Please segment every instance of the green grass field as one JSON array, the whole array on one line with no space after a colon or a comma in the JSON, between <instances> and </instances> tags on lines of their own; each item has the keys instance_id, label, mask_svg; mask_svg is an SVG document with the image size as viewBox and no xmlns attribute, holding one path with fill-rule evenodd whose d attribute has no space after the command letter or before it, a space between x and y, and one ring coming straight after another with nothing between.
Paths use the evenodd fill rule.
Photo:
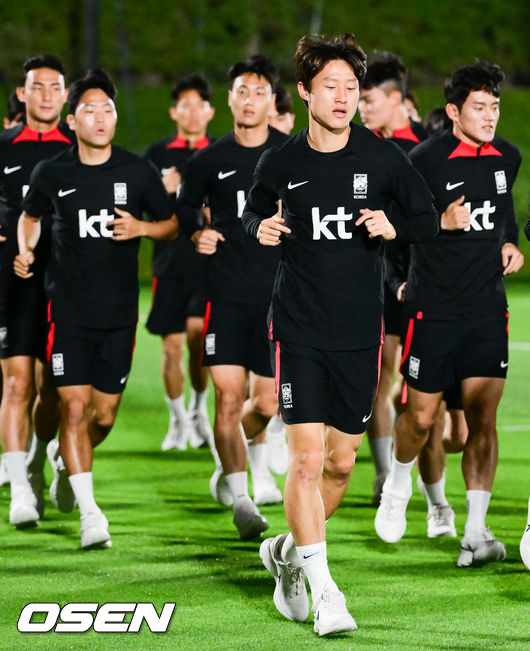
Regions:
<instances>
[{"instance_id":1,"label":"green grass field","mask_svg":"<svg viewBox=\"0 0 530 651\"><path fill-rule=\"evenodd\" d=\"M62 515L47 502L47 513L37 529L16 532L8 524L9 488L0 487L0 569L0 648L93 649L131 649L174 648L207 649L389 648L425 649L530 648L530 576L519 556L518 546L526 521L526 511L530 488L530 412L527 393L530 380L530 291L523 285L509 285L511 316L510 372L499 416L500 461L487 522L508 548L507 560L478 569L457 569L458 539L427 539L424 500L416 490L409 505L407 534L398 545L387 545L378 539L373 528L374 509L369 506L373 473L367 444L363 445L345 500L328 525L328 557L333 574L344 593L360 629L331 639L317 639L310 621L302 624L289 622L279 615L272 604L273 581L259 561L257 542L239 543L231 519L231 511L213 502L208 491L208 480L213 468L208 450L160 452L160 443L166 430L167 416L159 370L160 342L139 326L133 371L113 434L96 452L94 473L96 497L110 521L113 549L86 552L80 551L78 513ZM143 627L139 634L20 634L16 625L23 606L30 602L153 602L159 611L165 602L177 603L168 633L155 635ZM448 458L447 494L457 513L457 529L461 535L465 519L465 493L457 456ZM286 530L282 506L263 507L273 536ZM148 308L149 295L144 288L141 298L142 323Z\"/></svg>"}]
</instances>

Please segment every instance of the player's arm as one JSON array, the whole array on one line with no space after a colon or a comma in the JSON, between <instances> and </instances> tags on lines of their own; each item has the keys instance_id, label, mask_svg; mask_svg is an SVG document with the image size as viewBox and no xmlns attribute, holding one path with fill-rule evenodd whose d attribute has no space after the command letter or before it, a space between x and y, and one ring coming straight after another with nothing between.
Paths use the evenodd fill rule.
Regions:
<instances>
[{"instance_id":1,"label":"player's arm","mask_svg":"<svg viewBox=\"0 0 530 651\"><path fill-rule=\"evenodd\" d=\"M404 294L407 277L409 252L408 251L408 244L401 242L391 241L385 247L385 280L394 295L402 302L404 299Z\"/></svg>"},{"instance_id":2,"label":"player's arm","mask_svg":"<svg viewBox=\"0 0 530 651\"><path fill-rule=\"evenodd\" d=\"M23 211L18 221L17 231L19 251L14 260L13 266L16 275L22 278L30 278L33 274L30 269L35 260L34 250L40 238L41 230L40 217L34 217Z\"/></svg>"},{"instance_id":3,"label":"player's arm","mask_svg":"<svg viewBox=\"0 0 530 651\"><path fill-rule=\"evenodd\" d=\"M157 221L145 221L137 219L127 211L114 207L114 212L119 216L108 225L113 227L113 240L118 241L124 241L143 236L155 240L165 240L174 239L178 233L178 222L174 213L170 218Z\"/></svg>"}]
</instances>

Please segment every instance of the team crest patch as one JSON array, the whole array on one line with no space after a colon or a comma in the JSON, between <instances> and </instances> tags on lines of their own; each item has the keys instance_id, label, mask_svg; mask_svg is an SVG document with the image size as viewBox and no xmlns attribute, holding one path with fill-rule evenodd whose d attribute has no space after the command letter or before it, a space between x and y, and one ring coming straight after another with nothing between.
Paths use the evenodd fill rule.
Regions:
<instances>
[{"instance_id":1,"label":"team crest patch","mask_svg":"<svg viewBox=\"0 0 530 651\"><path fill-rule=\"evenodd\" d=\"M52 355L51 359L52 367L52 372L54 376L60 376L64 375L64 361L62 353L56 353Z\"/></svg>"},{"instance_id":2,"label":"team crest patch","mask_svg":"<svg viewBox=\"0 0 530 651\"><path fill-rule=\"evenodd\" d=\"M368 181L367 174L354 174L353 185L353 189L354 199L365 199L367 194L367 189Z\"/></svg>"},{"instance_id":3,"label":"team crest patch","mask_svg":"<svg viewBox=\"0 0 530 651\"><path fill-rule=\"evenodd\" d=\"M211 333L206 335L205 342L205 351L206 355L214 355L216 350L215 339L216 336L215 333Z\"/></svg>"},{"instance_id":4,"label":"team crest patch","mask_svg":"<svg viewBox=\"0 0 530 651\"><path fill-rule=\"evenodd\" d=\"M114 202L118 205L122 205L127 203L127 183L123 182L114 183Z\"/></svg>"},{"instance_id":5,"label":"team crest patch","mask_svg":"<svg viewBox=\"0 0 530 651\"><path fill-rule=\"evenodd\" d=\"M507 192L507 184L505 172L504 170L495 171L495 179L497 191L498 194L503 194Z\"/></svg>"},{"instance_id":6,"label":"team crest patch","mask_svg":"<svg viewBox=\"0 0 530 651\"><path fill-rule=\"evenodd\" d=\"M418 380L420 365L420 359L413 356L411 356L409 360L409 375L413 378Z\"/></svg>"},{"instance_id":7,"label":"team crest patch","mask_svg":"<svg viewBox=\"0 0 530 651\"><path fill-rule=\"evenodd\" d=\"M291 383L286 383L281 385L282 401L284 408L292 408L292 392Z\"/></svg>"},{"instance_id":8,"label":"team crest patch","mask_svg":"<svg viewBox=\"0 0 530 651\"><path fill-rule=\"evenodd\" d=\"M0 330L0 349L6 349L8 346L8 334L7 327L1 327Z\"/></svg>"}]
</instances>

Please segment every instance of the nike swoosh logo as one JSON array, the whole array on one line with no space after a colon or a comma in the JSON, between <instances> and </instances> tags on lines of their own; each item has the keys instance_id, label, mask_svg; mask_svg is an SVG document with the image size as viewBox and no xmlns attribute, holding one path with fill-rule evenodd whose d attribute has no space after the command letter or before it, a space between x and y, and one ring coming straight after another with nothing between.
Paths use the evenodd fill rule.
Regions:
<instances>
[{"instance_id":1,"label":"nike swoosh logo","mask_svg":"<svg viewBox=\"0 0 530 651\"><path fill-rule=\"evenodd\" d=\"M58 191L58 197L63 197L76 191L75 187L74 189L64 190L62 190L62 189Z\"/></svg>"},{"instance_id":2,"label":"nike swoosh logo","mask_svg":"<svg viewBox=\"0 0 530 651\"><path fill-rule=\"evenodd\" d=\"M129 374L126 375L120 379L120 384L125 384L126 380L127 381Z\"/></svg>"},{"instance_id":3,"label":"nike swoosh logo","mask_svg":"<svg viewBox=\"0 0 530 651\"><path fill-rule=\"evenodd\" d=\"M225 172L219 172L218 175L218 179L221 180L222 180L236 173L237 170L231 170L233 171Z\"/></svg>"},{"instance_id":4,"label":"nike swoosh logo","mask_svg":"<svg viewBox=\"0 0 530 651\"><path fill-rule=\"evenodd\" d=\"M304 554L303 557L305 559L307 559L319 553L317 552L307 555Z\"/></svg>"},{"instance_id":5,"label":"nike swoosh logo","mask_svg":"<svg viewBox=\"0 0 530 651\"><path fill-rule=\"evenodd\" d=\"M22 167L20 164L19 166L9 167L4 167L4 174L7 175L19 170L23 168Z\"/></svg>"},{"instance_id":6,"label":"nike swoosh logo","mask_svg":"<svg viewBox=\"0 0 530 651\"><path fill-rule=\"evenodd\" d=\"M452 185L449 181L446 186L446 190L450 191L451 190L459 186L464 184L463 180L462 182L458 182L453 184Z\"/></svg>"},{"instance_id":7,"label":"nike swoosh logo","mask_svg":"<svg viewBox=\"0 0 530 651\"><path fill-rule=\"evenodd\" d=\"M289 189L290 190L305 184L309 182L307 181L302 181L304 182L295 183L289 182L287 189Z\"/></svg>"},{"instance_id":8,"label":"nike swoosh logo","mask_svg":"<svg viewBox=\"0 0 530 651\"><path fill-rule=\"evenodd\" d=\"M508 366L508 362L506 362L502 361L500 364L501 368L507 368Z\"/></svg>"},{"instance_id":9,"label":"nike swoosh logo","mask_svg":"<svg viewBox=\"0 0 530 651\"><path fill-rule=\"evenodd\" d=\"M370 414L366 416L363 417L362 422L365 423L369 420L372 414L372 412L370 412Z\"/></svg>"}]
</instances>

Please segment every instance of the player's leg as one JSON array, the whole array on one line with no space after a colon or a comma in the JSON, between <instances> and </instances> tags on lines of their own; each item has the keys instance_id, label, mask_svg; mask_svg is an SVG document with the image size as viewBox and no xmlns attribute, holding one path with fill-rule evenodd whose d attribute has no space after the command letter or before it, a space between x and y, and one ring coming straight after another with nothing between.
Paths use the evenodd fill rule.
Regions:
<instances>
[{"instance_id":1,"label":"player's leg","mask_svg":"<svg viewBox=\"0 0 530 651\"><path fill-rule=\"evenodd\" d=\"M208 369L202 365L202 353L204 320L202 316L189 316L186 321L186 332L188 351L188 369L190 380L190 398L188 411L195 430L195 437L189 441L193 447L199 447L203 445L213 445L213 432L210 424L207 406L208 390Z\"/></svg>"},{"instance_id":2,"label":"player's leg","mask_svg":"<svg viewBox=\"0 0 530 651\"><path fill-rule=\"evenodd\" d=\"M449 420L449 425L444 432L443 443L446 453L457 453L462 452L466 443L468 435L468 431L467 422L465 418L465 414L462 408L448 408Z\"/></svg>"}]
</instances>

